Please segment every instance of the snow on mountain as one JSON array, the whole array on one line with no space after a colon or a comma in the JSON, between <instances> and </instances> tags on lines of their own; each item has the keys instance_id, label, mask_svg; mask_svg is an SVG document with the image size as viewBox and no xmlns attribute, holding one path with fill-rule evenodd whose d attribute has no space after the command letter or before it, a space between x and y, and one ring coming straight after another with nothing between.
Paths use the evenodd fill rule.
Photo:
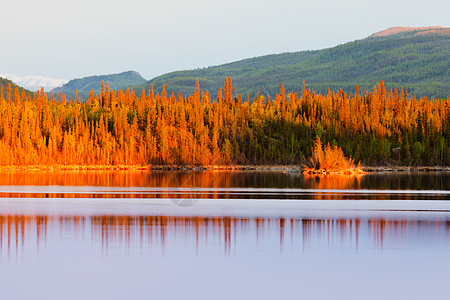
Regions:
<instances>
[{"instance_id":1,"label":"snow on mountain","mask_svg":"<svg viewBox=\"0 0 450 300\"><path fill-rule=\"evenodd\" d=\"M16 84L27 89L32 91L36 91L42 87L44 87L45 92L48 92L55 88L60 87L69 81L65 79L57 79L36 75L21 76L17 76L12 74L1 74L0 72L0 77L6 78L12 81Z\"/></svg>"}]
</instances>

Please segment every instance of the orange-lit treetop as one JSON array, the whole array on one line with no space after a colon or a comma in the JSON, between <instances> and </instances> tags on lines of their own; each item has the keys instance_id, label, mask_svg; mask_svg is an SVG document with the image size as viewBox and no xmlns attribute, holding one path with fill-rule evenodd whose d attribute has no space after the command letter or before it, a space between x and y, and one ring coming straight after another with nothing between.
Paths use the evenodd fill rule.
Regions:
<instances>
[{"instance_id":1,"label":"orange-lit treetop","mask_svg":"<svg viewBox=\"0 0 450 300\"><path fill-rule=\"evenodd\" d=\"M216 96L201 92L199 87L191 94L168 94L165 88L159 94L152 89L135 94L132 89L112 91L106 83L99 94L91 93L87 99L69 99L63 94L48 96L42 90L31 96L8 89L6 99L0 96L0 165L133 165L164 164L200 165L223 164L300 164L309 156L315 139L318 135L324 143L340 147L344 154L366 164L396 163L401 164L433 164L448 165L450 161L450 100L422 99L407 95L405 91L386 91L383 81L371 91L360 92L357 85L355 93L329 92L325 96L303 88L302 94L287 93L280 84L280 93L274 96L260 94L253 100L238 94L230 78L226 78L223 90L218 91Z\"/></svg>"}]
</instances>

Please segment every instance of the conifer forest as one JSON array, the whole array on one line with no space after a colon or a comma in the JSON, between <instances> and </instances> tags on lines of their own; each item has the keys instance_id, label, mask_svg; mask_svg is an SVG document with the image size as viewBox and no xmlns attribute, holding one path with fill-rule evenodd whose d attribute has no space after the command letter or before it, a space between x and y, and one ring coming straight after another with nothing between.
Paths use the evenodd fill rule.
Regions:
<instances>
[{"instance_id":1,"label":"conifer forest","mask_svg":"<svg viewBox=\"0 0 450 300\"><path fill-rule=\"evenodd\" d=\"M47 95L43 90L30 94L8 87L0 92L0 166L27 165L136 165L145 166L154 164L177 165L301 164L312 155L312 148L317 137L325 144L340 147L347 156L366 165L450 165L450 99L417 98L403 90L386 90L382 81L371 90L360 91L357 85L352 93L330 91L326 94L316 93L303 84L302 93L293 93L285 90L281 82L277 95L263 95L257 92L254 98L236 93L236 85L227 77L222 90L201 93L197 80L197 89L192 93L168 94L164 87L158 93L152 88L140 91L110 89L106 81L102 86L102 91L97 94L91 93L87 99L77 95L73 98L66 97L63 93Z\"/></svg>"}]
</instances>

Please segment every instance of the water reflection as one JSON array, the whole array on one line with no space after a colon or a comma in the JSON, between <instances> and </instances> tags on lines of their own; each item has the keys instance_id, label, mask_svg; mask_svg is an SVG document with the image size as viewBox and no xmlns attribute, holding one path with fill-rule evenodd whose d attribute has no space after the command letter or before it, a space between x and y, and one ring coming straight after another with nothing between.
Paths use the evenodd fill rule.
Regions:
<instances>
[{"instance_id":1,"label":"water reflection","mask_svg":"<svg viewBox=\"0 0 450 300\"><path fill-rule=\"evenodd\" d=\"M264 188L291 188L314 189L370 189L387 190L391 189L418 190L450 190L450 174L445 172L419 173L378 173L362 176L313 176L294 173L262 172L210 172L202 171L174 172L166 171L162 172L126 171L46 171L32 172L14 171L8 172L2 171L0 175L0 186L105 186L128 187L188 187L211 188L237 188L241 187Z\"/></svg>"},{"instance_id":2,"label":"water reflection","mask_svg":"<svg viewBox=\"0 0 450 300\"><path fill-rule=\"evenodd\" d=\"M377 174L360 177L336 177L304 176L297 174L246 172L71 172L0 172L0 287L4 299L41 299L132 298L151 294L161 298L231 299L238 298L278 299L299 295L305 298L342 298L367 299L399 298L417 299L430 298L429 291L437 291L431 298L443 298L447 295L446 282L450 259L450 178L448 174ZM419 293L425 282L426 293ZM353 291L350 296L341 292ZM49 292L59 296L49 297Z\"/></svg>"},{"instance_id":3,"label":"water reflection","mask_svg":"<svg viewBox=\"0 0 450 300\"><path fill-rule=\"evenodd\" d=\"M77 241L87 243L107 254L122 249L152 249L159 253L164 254L168 248L176 248L182 245L195 250L197 254L201 251L218 251L226 255L243 250L265 250L276 245L280 252L287 251L303 251L324 249L347 249L356 251L361 247L379 250L386 248L431 247L448 246L450 241L450 220L424 220L420 221L352 218L330 219L290 219L211 217L134 216L46 216L2 215L0 219L0 253L2 259L11 257L13 252L17 256L25 249L38 251L44 245L53 244L64 241L72 243ZM67 252L73 251L66 247Z\"/></svg>"},{"instance_id":4,"label":"water reflection","mask_svg":"<svg viewBox=\"0 0 450 300\"><path fill-rule=\"evenodd\" d=\"M169 199L175 206L186 207L195 206L200 199L207 200L300 200L417 200L435 201L438 200L450 200L450 191L440 190L378 190L315 188L316 189L280 189L248 188L172 188L168 187L152 188L104 189L96 187L80 188L68 186L50 188L40 187L15 187L2 188L0 185L0 199L65 199L145 199L149 200L162 199ZM316 186L320 187L323 185L319 184ZM328 182L324 184L328 186Z\"/></svg>"},{"instance_id":5,"label":"water reflection","mask_svg":"<svg viewBox=\"0 0 450 300\"><path fill-rule=\"evenodd\" d=\"M152 199L163 198L170 198L175 205L184 206L191 206L196 204L196 199L303 199L330 200L425 200L450 200L446 190L450 190L450 173L418 173L374 174L362 176L314 176L291 173L263 172L197 172L193 171L185 172L101 171L72 171L18 172L1 172L0 177L0 198L140 198ZM423 194L418 191L443 191L438 193L429 193ZM91 187L106 187L96 193ZM135 188L134 190L116 189L121 187L126 188ZM398 190L406 190L411 192L394 192ZM33 190L28 187L41 187ZM80 187L90 187L89 189L80 189ZM153 190L139 189L149 187ZM360 190L370 190L364 193ZM21 186L28 186L24 190ZM115 187L114 191L108 188Z\"/></svg>"}]
</instances>

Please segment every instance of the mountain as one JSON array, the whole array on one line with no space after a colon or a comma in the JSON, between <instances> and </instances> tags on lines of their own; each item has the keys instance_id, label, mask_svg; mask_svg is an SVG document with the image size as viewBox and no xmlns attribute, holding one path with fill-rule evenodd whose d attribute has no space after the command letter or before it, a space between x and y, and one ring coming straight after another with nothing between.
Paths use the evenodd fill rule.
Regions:
<instances>
[{"instance_id":1,"label":"mountain","mask_svg":"<svg viewBox=\"0 0 450 300\"><path fill-rule=\"evenodd\" d=\"M371 38L384 37L400 37L424 35L437 34L450 34L450 28L447 28L439 26L432 26L428 27L391 27L385 30L375 33L370 36Z\"/></svg>"},{"instance_id":2,"label":"mountain","mask_svg":"<svg viewBox=\"0 0 450 300\"><path fill-rule=\"evenodd\" d=\"M64 79L58 79L41 76L34 75L22 76L18 76L11 74L0 74L0 77L6 78L10 80L16 84L25 88L32 91L36 91L43 87L46 92L50 91L55 88L59 87L68 82L68 80Z\"/></svg>"},{"instance_id":3,"label":"mountain","mask_svg":"<svg viewBox=\"0 0 450 300\"><path fill-rule=\"evenodd\" d=\"M120 89L135 85L140 85L148 81L135 71L129 71L121 73L97 76L92 76L76 79L71 80L65 84L61 87L51 90L55 93L60 93L62 88L63 93L67 96L74 97L77 89L79 94L88 95L93 89L94 93L101 91L102 82L108 82L110 89L116 88Z\"/></svg>"},{"instance_id":4,"label":"mountain","mask_svg":"<svg viewBox=\"0 0 450 300\"><path fill-rule=\"evenodd\" d=\"M195 89L197 77L199 80L200 88L214 93L223 87L225 76L231 76L232 80L237 83L237 90L245 96L248 92L254 98L257 85L261 93L273 95L278 92L281 80L287 91L301 92L303 79L308 87L322 93L327 93L328 89L337 91L341 89L346 92L354 91L357 84L363 89L371 89L383 79L387 88L404 88L410 93L421 96L447 98L450 93L450 28L438 27L393 27L374 34L366 38L323 50L288 53L251 58L222 65L200 69L180 71L165 74L152 79L144 85L135 88L149 87L152 83L156 91L160 91L164 82L168 92L191 92Z\"/></svg>"},{"instance_id":5,"label":"mountain","mask_svg":"<svg viewBox=\"0 0 450 300\"><path fill-rule=\"evenodd\" d=\"M0 76L0 86L4 87L3 88L3 99L7 100L7 88L10 83L11 85L11 91L10 93L11 99L14 99L14 92L17 85L15 83L8 79L4 78ZM22 87L18 86L18 88L20 96L22 96L22 94L24 91L26 96L30 95L32 98L34 93Z\"/></svg>"}]
</instances>

